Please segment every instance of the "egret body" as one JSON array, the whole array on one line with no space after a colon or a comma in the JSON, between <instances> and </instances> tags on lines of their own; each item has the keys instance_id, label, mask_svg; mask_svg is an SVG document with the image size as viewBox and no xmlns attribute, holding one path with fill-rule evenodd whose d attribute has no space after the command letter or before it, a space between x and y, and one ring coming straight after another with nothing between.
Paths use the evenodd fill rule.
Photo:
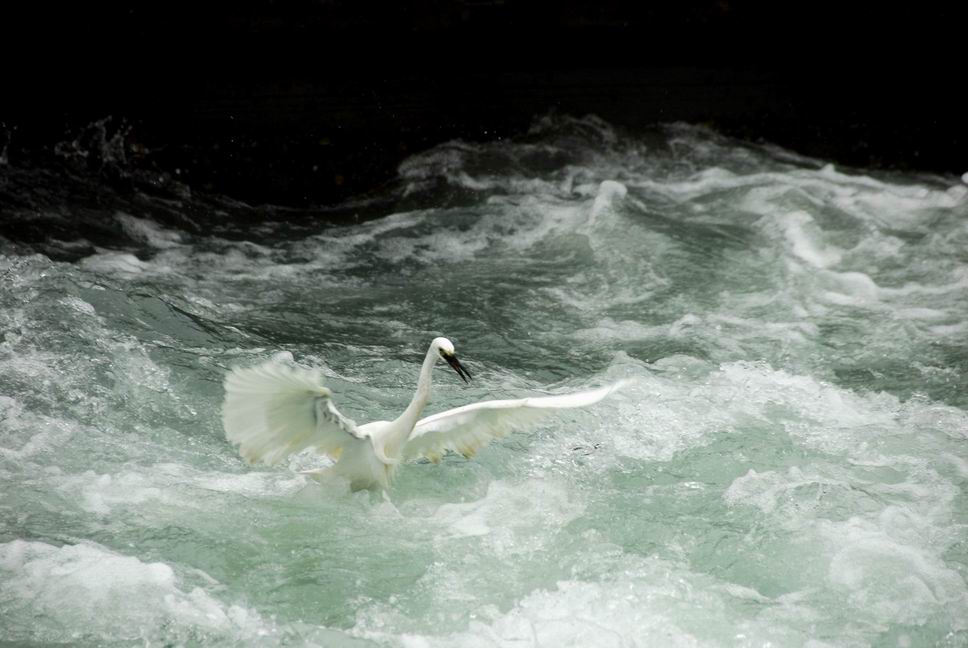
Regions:
<instances>
[{"instance_id":1,"label":"egret body","mask_svg":"<svg viewBox=\"0 0 968 648\"><path fill-rule=\"evenodd\" d=\"M484 401L452 409L421 419L421 415L430 397L433 370L438 360L446 361L466 383L471 375L457 358L453 344L447 338L439 337L432 341L423 362L414 396L402 414L393 421L376 421L358 426L339 412L332 402L332 393L323 385L319 370L294 367L271 360L255 367L233 369L226 377L223 422L228 440L239 447L240 454L250 463L261 462L271 465L307 448L313 448L336 461L328 470L349 480L352 488L388 488L399 464L425 457L437 464L446 452L457 452L469 458L490 441L552 413L556 409L580 407L595 404L620 385L564 395L506 400Z\"/></svg>"}]
</instances>

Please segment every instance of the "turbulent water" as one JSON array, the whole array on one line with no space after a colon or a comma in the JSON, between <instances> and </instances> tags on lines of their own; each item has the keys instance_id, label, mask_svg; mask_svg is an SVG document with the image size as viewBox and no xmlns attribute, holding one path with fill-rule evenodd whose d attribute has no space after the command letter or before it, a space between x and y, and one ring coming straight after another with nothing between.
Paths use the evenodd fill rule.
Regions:
<instances>
[{"instance_id":1,"label":"turbulent water","mask_svg":"<svg viewBox=\"0 0 968 648\"><path fill-rule=\"evenodd\" d=\"M643 136L626 135L595 119L548 118L514 141L449 143L405 161L387 197L341 207L340 218L233 219L243 206L209 197L121 198L100 210L37 209L23 202L6 217L52 223L99 222L88 238L31 242L0 239L0 637L12 643L390 646L968 646L968 189L960 179L848 171L770 147L743 145L698 128L671 126ZM302 364L322 367L342 411L358 421L395 416L410 399L425 347L437 334L449 336L476 379L467 387L445 366L437 370L430 412L479 399L563 392L630 378L627 389L588 410L572 411L488 446L471 462L459 457L404 467L388 499L334 482L318 483L292 471L317 460L302 455L283 468L248 467L224 438L219 414L224 372L288 350ZM17 185L54 181L40 172Z\"/></svg>"}]
</instances>

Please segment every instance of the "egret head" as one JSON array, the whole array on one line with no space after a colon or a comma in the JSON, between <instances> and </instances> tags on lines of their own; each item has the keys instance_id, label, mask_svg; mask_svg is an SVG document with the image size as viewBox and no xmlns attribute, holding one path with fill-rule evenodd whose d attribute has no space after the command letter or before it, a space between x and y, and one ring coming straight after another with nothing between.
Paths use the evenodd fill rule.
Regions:
<instances>
[{"instance_id":1,"label":"egret head","mask_svg":"<svg viewBox=\"0 0 968 648\"><path fill-rule=\"evenodd\" d=\"M458 374L465 383L469 382L471 375L467 370L458 360L455 354L454 344L446 338L438 337L433 340L432 344L436 347L440 357L446 361Z\"/></svg>"}]
</instances>

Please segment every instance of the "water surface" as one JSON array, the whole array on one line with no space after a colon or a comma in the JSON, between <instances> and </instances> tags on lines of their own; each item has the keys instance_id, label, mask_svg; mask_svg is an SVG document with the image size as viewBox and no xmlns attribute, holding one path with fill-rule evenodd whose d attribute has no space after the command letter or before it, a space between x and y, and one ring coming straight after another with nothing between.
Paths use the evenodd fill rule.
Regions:
<instances>
[{"instance_id":1,"label":"water surface","mask_svg":"<svg viewBox=\"0 0 968 648\"><path fill-rule=\"evenodd\" d=\"M25 221L98 223L61 241L58 228L41 244L0 239L0 635L10 642L170 645L475 646L958 646L968 644L968 188L957 178L864 173L679 125L632 137L596 119L540 119L530 134L512 141L445 144L405 161L388 195L282 221L276 211L193 194L106 199L101 210L19 204L7 212ZM479 399L563 392L630 378L627 390L590 410L571 412L487 447L475 458L406 466L389 499L307 479L289 468L314 464L308 456L280 468L247 467L223 438L219 410L225 371L287 350L301 363L322 367L342 411L358 421L395 416L409 401L426 345L436 334L450 336L476 380L466 387L445 367L438 369L431 412ZM50 175L27 177L40 195Z\"/></svg>"}]
</instances>

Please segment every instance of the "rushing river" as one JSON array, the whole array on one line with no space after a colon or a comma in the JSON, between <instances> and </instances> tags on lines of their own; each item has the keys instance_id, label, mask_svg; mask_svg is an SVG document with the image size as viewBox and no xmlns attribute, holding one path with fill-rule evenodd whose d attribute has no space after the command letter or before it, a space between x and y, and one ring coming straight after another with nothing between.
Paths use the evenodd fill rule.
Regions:
<instances>
[{"instance_id":1,"label":"rushing river","mask_svg":"<svg viewBox=\"0 0 968 648\"><path fill-rule=\"evenodd\" d=\"M371 646L968 646L968 187L958 178L849 171L771 147L744 145L696 128L675 125L635 138L595 119L541 119L529 134L512 141L446 144L406 160L387 195L325 211L284 213L191 194L100 198L103 209L37 206L25 197L4 216L54 224L42 243L0 239L0 637L11 643ZM279 468L247 467L223 437L220 408L225 370L288 351L302 364L322 367L340 410L358 421L393 417L408 404L426 346L437 334L450 337L475 380L466 387L445 365L438 369L429 413L475 400L570 391L630 378L627 389L588 410L571 411L486 447L472 462L459 457L405 466L388 498L294 473L316 459L304 455ZM16 177L39 195L55 177L37 170ZM0 183L14 181L10 165L0 167ZM80 221L76 240L58 239Z\"/></svg>"}]
</instances>

